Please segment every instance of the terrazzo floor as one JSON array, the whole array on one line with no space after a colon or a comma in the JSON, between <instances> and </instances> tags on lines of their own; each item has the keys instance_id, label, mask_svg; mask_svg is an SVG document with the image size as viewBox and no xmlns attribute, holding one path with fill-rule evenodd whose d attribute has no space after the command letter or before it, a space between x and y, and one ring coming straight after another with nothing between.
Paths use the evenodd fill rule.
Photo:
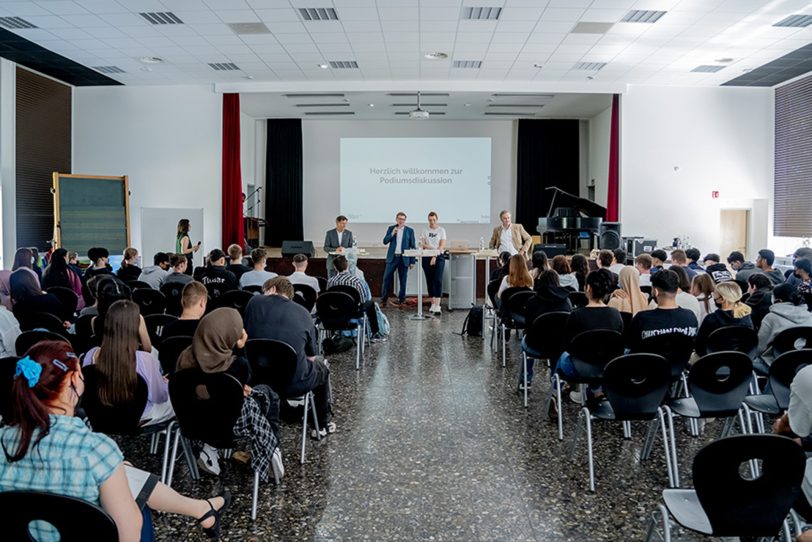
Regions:
<instances>
[{"instance_id":1,"label":"terrazzo floor","mask_svg":"<svg viewBox=\"0 0 812 542\"><path fill-rule=\"evenodd\" d=\"M330 358L338 432L321 442L309 441L305 466L297 462L302 426L283 424L282 441L286 474L280 486L261 485L257 522L250 521L252 475L248 468L224 461L220 478L203 475L199 482L192 482L184 463L178 460L173 488L192 496L207 497L226 485L235 497L225 518L221 540L304 540L483 541L643 540L649 518L667 481L659 437L650 461L638 461L645 426L634 424L632 440L623 440L619 424L593 424L597 491L590 494L584 441L570 454L578 407L570 402L565 405L565 441L558 441L555 424L549 420L543 406L548 381L546 368L538 370L528 410L515 392L521 360L517 337L509 341L507 368L501 368L500 357L491 353L487 339L458 337L466 311L445 312L440 318L421 322L407 319L412 310L386 309L392 329L389 341L368 347L362 370L355 371L353 350ZM682 485L690 485L690 462L697 449L718 435L721 423L708 423L704 436L694 440L679 425L679 443ZM204 540L202 531L184 518L162 516L155 519L157 540ZM140 467L159 473L159 457L147 455L147 438L121 441L126 457Z\"/></svg>"}]
</instances>

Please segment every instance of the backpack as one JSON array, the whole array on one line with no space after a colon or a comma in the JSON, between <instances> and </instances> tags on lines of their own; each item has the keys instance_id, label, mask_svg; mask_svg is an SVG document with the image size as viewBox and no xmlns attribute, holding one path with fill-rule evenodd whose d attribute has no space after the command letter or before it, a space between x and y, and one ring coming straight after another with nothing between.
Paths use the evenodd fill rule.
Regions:
<instances>
[{"instance_id":1,"label":"backpack","mask_svg":"<svg viewBox=\"0 0 812 542\"><path fill-rule=\"evenodd\" d=\"M460 335L466 336L478 337L482 337L482 332L483 310L481 306L473 304L464 321Z\"/></svg>"},{"instance_id":2,"label":"backpack","mask_svg":"<svg viewBox=\"0 0 812 542\"><path fill-rule=\"evenodd\" d=\"M374 304L378 327L378 332L379 336L384 337L389 336L390 332L390 324L387 317L383 312L380 307L377 303L372 303Z\"/></svg>"}]
</instances>

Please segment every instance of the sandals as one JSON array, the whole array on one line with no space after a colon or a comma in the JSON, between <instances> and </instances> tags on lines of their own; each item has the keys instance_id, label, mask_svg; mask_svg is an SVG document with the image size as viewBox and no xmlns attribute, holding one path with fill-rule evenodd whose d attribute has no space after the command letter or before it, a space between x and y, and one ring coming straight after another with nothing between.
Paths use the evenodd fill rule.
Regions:
<instances>
[{"instance_id":1,"label":"sandals","mask_svg":"<svg viewBox=\"0 0 812 542\"><path fill-rule=\"evenodd\" d=\"M211 509L198 519L196 521L200 524L213 516L215 519L214 524L209 528L202 528L210 540L218 540L220 535L221 523L222 514L227 510L231 503L232 498L230 492L226 489L216 497L222 497L224 500L223 506L218 509L215 509L210 499L206 500Z\"/></svg>"}]
</instances>

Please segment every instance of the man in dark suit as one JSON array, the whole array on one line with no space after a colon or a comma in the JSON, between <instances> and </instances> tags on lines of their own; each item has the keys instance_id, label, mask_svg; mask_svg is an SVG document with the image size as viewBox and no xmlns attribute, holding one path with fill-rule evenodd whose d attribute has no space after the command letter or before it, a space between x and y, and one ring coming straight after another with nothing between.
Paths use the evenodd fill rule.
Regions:
<instances>
[{"instance_id":1,"label":"man in dark suit","mask_svg":"<svg viewBox=\"0 0 812 542\"><path fill-rule=\"evenodd\" d=\"M409 269L413 267L415 258L403 256L404 251L416 248L414 230L405 225L407 217L403 211L396 214L396 224L389 226L382 243L389 245L387 253L386 266L383 278L381 305L385 307L388 298L395 271L399 274L399 293L397 303L402 304L405 299L407 275Z\"/></svg>"},{"instance_id":2,"label":"man in dark suit","mask_svg":"<svg viewBox=\"0 0 812 542\"><path fill-rule=\"evenodd\" d=\"M345 249L353 246L353 233L345 228L348 221L347 217L340 215L336 219L336 228L327 231L323 247L326 254L327 278L332 278L336 273L334 266L334 262L335 256L329 253L332 252L343 253Z\"/></svg>"}]
</instances>

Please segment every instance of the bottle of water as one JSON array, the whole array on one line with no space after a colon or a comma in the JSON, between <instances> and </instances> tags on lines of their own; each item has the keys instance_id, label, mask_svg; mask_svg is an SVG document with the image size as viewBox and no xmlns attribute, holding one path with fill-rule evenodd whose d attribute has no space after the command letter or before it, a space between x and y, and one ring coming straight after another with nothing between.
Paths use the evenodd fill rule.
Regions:
<instances>
[{"instance_id":1,"label":"bottle of water","mask_svg":"<svg viewBox=\"0 0 812 542\"><path fill-rule=\"evenodd\" d=\"M484 237L480 237L480 242L479 247L480 251L484 251L485 249L485 244Z\"/></svg>"}]
</instances>

